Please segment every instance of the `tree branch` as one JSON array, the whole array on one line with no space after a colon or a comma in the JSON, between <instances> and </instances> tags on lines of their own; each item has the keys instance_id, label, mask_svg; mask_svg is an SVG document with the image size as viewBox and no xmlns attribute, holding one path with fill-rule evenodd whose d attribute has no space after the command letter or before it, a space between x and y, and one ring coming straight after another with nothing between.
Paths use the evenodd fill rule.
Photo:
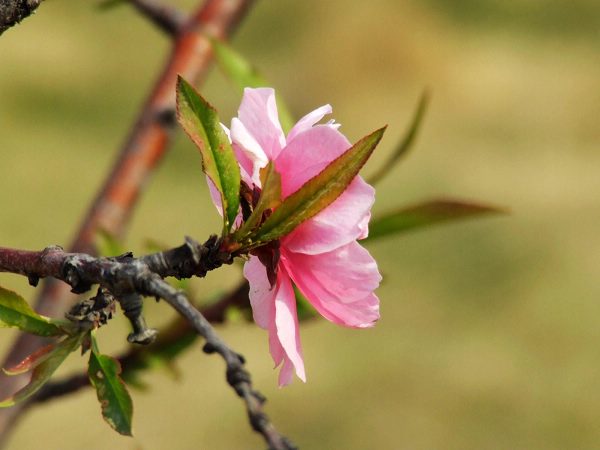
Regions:
<instances>
[{"instance_id":1,"label":"tree branch","mask_svg":"<svg viewBox=\"0 0 600 450\"><path fill-rule=\"evenodd\" d=\"M167 327L159 332L156 341L146 346L130 346L126 352L117 357L121 365L123 380L129 380L134 379L137 373L145 369L149 368L148 359L160 355L168 355L170 359L182 350L182 343L191 342L198 336L190 323L181 316L177 316ZM231 307L236 307L240 309L250 308L248 296L248 282L244 280L231 293L220 300L201 309L202 315L212 324L225 322L225 313ZM58 381L46 383L38 392L28 406L39 404L76 392L82 388L90 387L88 374L84 372L70 376Z\"/></svg>"},{"instance_id":2,"label":"tree branch","mask_svg":"<svg viewBox=\"0 0 600 450\"><path fill-rule=\"evenodd\" d=\"M219 353L226 362L226 378L229 384L244 401L252 428L263 436L270 449L292 449L296 448L288 439L280 435L263 410L263 405L266 399L261 393L253 389L249 372L243 368L245 361L243 357L229 348L202 314L192 306L184 294L163 281L150 284L147 287L149 294L160 296L190 322L199 335L204 337L206 341L203 349L207 353Z\"/></svg>"},{"instance_id":3,"label":"tree branch","mask_svg":"<svg viewBox=\"0 0 600 450\"><path fill-rule=\"evenodd\" d=\"M249 372L244 367L245 359L228 346L220 337L207 319L189 301L186 295L169 284L162 278L161 274L177 275L183 277L205 275L207 271L232 262L232 255L222 250L220 239L213 236L201 245L187 237L185 245L167 251L135 259L130 253L114 258L99 258L83 253L68 253L56 246L49 247L40 252L0 248L0 271L15 273L26 276L31 280L47 277L52 277L66 282L74 292L86 292L96 283L119 300L127 316L127 303L132 296L140 295L162 298L184 317L196 332L206 340L203 350L207 353L218 353L226 363L226 380L244 401L251 426L257 432L261 434L271 449L286 450L296 448L288 439L280 435L263 410L264 396L253 388ZM132 313L129 318L136 329L136 318ZM136 311L138 318L141 314L141 305ZM80 377L76 383L83 384Z\"/></svg>"},{"instance_id":4,"label":"tree branch","mask_svg":"<svg viewBox=\"0 0 600 450\"><path fill-rule=\"evenodd\" d=\"M99 230L104 230L115 236L122 236L133 208L150 174L163 155L170 142L174 122L175 86L177 74L198 82L206 73L210 64L212 55L207 35L224 40L233 32L252 4L254 0L208 0L192 14L177 37L171 54L163 71L149 95L114 165L82 223L70 247L71 251L95 254L94 238ZM50 279L46 282L34 308L41 314L52 316L60 315L73 298L63 284ZM41 339L31 335L22 334L16 340L4 361L3 366L11 366L23 359L42 343ZM9 409L0 410L0 448L8 437L10 428L20 414L21 408L17 406ZM0 397L17 390L27 381L27 377L19 376L8 377L0 374Z\"/></svg>"},{"instance_id":5,"label":"tree branch","mask_svg":"<svg viewBox=\"0 0 600 450\"><path fill-rule=\"evenodd\" d=\"M186 22L186 17L181 11L169 5L166 5L154 0L129 0L129 3L133 5L140 13L146 17L159 28L167 34L171 36L177 35L183 28Z\"/></svg>"},{"instance_id":6,"label":"tree branch","mask_svg":"<svg viewBox=\"0 0 600 450\"><path fill-rule=\"evenodd\" d=\"M0 35L9 28L21 22L25 18L34 13L38 6L41 4L42 0L2 0L0 3Z\"/></svg>"}]
</instances>

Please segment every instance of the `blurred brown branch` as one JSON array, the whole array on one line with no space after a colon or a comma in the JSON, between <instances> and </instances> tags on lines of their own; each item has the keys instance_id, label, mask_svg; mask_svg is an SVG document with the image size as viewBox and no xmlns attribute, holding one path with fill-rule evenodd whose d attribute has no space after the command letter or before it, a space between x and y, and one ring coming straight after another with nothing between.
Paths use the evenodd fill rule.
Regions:
<instances>
[{"instance_id":1,"label":"blurred brown branch","mask_svg":"<svg viewBox=\"0 0 600 450\"><path fill-rule=\"evenodd\" d=\"M95 254L94 239L99 230L104 230L115 236L122 236L138 198L152 171L170 144L174 123L175 85L178 74L197 83L205 76L211 62L212 55L209 37L225 39L233 32L252 4L254 0L208 0L192 13L175 39L173 49L162 72L145 102L124 144L114 165L84 219L70 247L71 251ZM48 316L59 316L73 300L67 285L49 279L44 285L35 306L39 313ZM4 368L14 364L43 344L42 340L34 336L22 334L16 340L3 363ZM22 405L0 411L0 447L5 443L13 424L22 412ZM0 379L0 397L4 397L17 390L27 382L27 376L9 377L2 375Z\"/></svg>"},{"instance_id":2,"label":"blurred brown branch","mask_svg":"<svg viewBox=\"0 0 600 450\"><path fill-rule=\"evenodd\" d=\"M24 19L34 13L38 6L41 4L42 0L0 0L0 35L9 28L19 23Z\"/></svg>"}]
</instances>

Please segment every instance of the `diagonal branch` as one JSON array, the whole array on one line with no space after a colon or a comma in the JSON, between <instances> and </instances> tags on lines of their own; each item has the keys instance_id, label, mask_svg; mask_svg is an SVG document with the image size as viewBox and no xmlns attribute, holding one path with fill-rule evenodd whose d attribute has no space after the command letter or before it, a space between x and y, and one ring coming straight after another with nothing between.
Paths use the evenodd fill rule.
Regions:
<instances>
[{"instance_id":1,"label":"diagonal branch","mask_svg":"<svg viewBox=\"0 0 600 450\"><path fill-rule=\"evenodd\" d=\"M288 450L297 448L288 439L280 435L263 410L263 405L266 399L261 393L253 389L250 374L243 367L245 361L243 357L232 350L228 346L217 334L213 327L199 311L193 307L184 294L161 279L153 285L147 285L147 293L161 297L190 322L197 333L205 338L206 342L203 349L207 353L219 353L226 362L226 377L229 384L244 401L252 428L263 436L270 449L277 449Z\"/></svg>"},{"instance_id":2,"label":"diagonal branch","mask_svg":"<svg viewBox=\"0 0 600 450\"><path fill-rule=\"evenodd\" d=\"M197 82L206 74L212 57L208 36L225 39L233 32L252 4L254 0L208 0L192 14L177 37L173 49L163 71L149 95L114 165L82 223L70 248L77 252L95 253L93 240L99 230L104 230L115 236L122 236L133 208L152 171L170 144L174 123L175 83L178 74ZM36 309L41 315L59 316L72 300L65 285L51 279L46 282L36 304ZM41 345L40 339L30 335L21 335L12 346L3 364L9 367ZM20 414L20 407L0 411L0 448L9 435L8 430ZM0 397L16 390L27 382L26 377L20 376L9 377L0 376Z\"/></svg>"}]
</instances>

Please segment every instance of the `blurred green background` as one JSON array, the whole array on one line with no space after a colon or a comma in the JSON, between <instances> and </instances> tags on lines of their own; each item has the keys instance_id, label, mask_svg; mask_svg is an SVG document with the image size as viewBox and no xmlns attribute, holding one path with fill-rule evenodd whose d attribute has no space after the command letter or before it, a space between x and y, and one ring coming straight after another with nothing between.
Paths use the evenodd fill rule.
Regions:
<instances>
[{"instance_id":1,"label":"blurred green background","mask_svg":"<svg viewBox=\"0 0 600 450\"><path fill-rule=\"evenodd\" d=\"M278 390L264 331L240 320L220 330L227 341L246 356L256 384L269 398L267 410L279 429L305 449L593 449L600 443L600 200L600 3L596 0L374 0L369 2L267 0L259 1L233 40L233 45L257 65L298 115L330 102L345 134L353 141L388 122L388 133L364 173L372 173L399 140L423 88L430 87L434 97L415 151L380 184L374 214L436 196L454 196L510 207L512 215L465 222L375 242L370 247L385 277L380 290L382 320L373 330L343 330L321 319L301 326L308 381ZM36 15L0 37L0 152L1 245L35 249L68 242L111 163L169 50L168 40L126 6L100 13L93 2L54 0L43 3ZM222 361L203 355L197 345L179 360L180 379L176 380L164 369L145 374L148 391L133 391L135 439L120 437L102 421L94 392L88 390L31 411L19 425L8 447L16 449L222 449L263 449L261 439L250 431L242 405L224 382ZM219 219L210 203L197 152L179 132L176 143L149 184L133 221L126 246L143 252L146 237L177 245L186 233L201 239L219 229ZM203 90L227 123L240 102L238 92L214 70ZM208 298L240 279L239 265L215 272L193 285L199 297ZM126 346L127 325L121 315L99 333L102 351L115 354ZM146 303L150 321L155 327L172 316L166 304ZM34 290L17 277L0 273L0 283L34 299ZM73 355L60 373L83 369L85 360ZM3 329L0 350L4 351L15 335ZM193 1L176 3L189 8Z\"/></svg>"}]
</instances>

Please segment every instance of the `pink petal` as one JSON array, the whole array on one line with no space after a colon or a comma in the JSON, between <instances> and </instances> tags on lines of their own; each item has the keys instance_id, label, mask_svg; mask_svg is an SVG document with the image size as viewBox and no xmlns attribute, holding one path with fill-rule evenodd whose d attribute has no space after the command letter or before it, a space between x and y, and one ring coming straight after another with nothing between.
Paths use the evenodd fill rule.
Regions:
<instances>
[{"instance_id":1,"label":"pink petal","mask_svg":"<svg viewBox=\"0 0 600 450\"><path fill-rule=\"evenodd\" d=\"M211 199L217 210L220 215L223 216L223 211L221 195L212 181L207 175L206 177L208 186ZM243 216L240 208L238 213L234 222L234 228L239 228L243 222Z\"/></svg>"},{"instance_id":2,"label":"pink petal","mask_svg":"<svg viewBox=\"0 0 600 450\"><path fill-rule=\"evenodd\" d=\"M277 333L275 329L274 320L272 321L273 327L273 331L269 330L269 348L274 364L274 368L277 368L284 360L285 356L285 352L277 336Z\"/></svg>"},{"instance_id":3,"label":"pink petal","mask_svg":"<svg viewBox=\"0 0 600 450\"><path fill-rule=\"evenodd\" d=\"M358 239L364 238L368 233L368 222L370 218L370 210L374 200L375 189L357 176L348 187L346 191L329 206L318 214L300 225L289 235L284 238L282 244L291 251L309 254L317 254L331 251Z\"/></svg>"},{"instance_id":4,"label":"pink petal","mask_svg":"<svg viewBox=\"0 0 600 450\"><path fill-rule=\"evenodd\" d=\"M292 376L290 365L292 364L298 377L305 382L306 379L299 333L295 295L290 279L284 268L280 265L278 275L278 291L275 300L275 326L278 339L285 351L284 364L280 373L279 382L280 386L286 385L291 382Z\"/></svg>"},{"instance_id":5,"label":"pink petal","mask_svg":"<svg viewBox=\"0 0 600 450\"><path fill-rule=\"evenodd\" d=\"M296 191L307 181L319 173L332 161L339 156L351 146L350 142L338 131L334 128L326 125L318 125L301 133L283 149L276 161L276 167L282 178L282 194L284 198Z\"/></svg>"},{"instance_id":6,"label":"pink petal","mask_svg":"<svg viewBox=\"0 0 600 450\"><path fill-rule=\"evenodd\" d=\"M269 330L269 348L276 367L283 362L279 380L280 386L289 384L293 378L293 368L300 379L306 381L302 352L299 335L295 296L290 279L284 267L280 266L276 286L272 289L267 277L266 269L256 256L251 256L250 260L244 265L244 275L249 282L250 286L249 296L255 322L261 327Z\"/></svg>"},{"instance_id":7,"label":"pink petal","mask_svg":"<svg viewBox=\"0 0 600 450\"><path fill-rule=\"evenodd\" d=\"M266 273L265 267L256 256L251 256L249 261L244 266L244 276L249 282L250 287L249 296L255 323L262 328L269 330L269 349L274 362L275 367L279 366L284 359L285 352L279 340L275 326L275 300L277 293L277 286L272 289Z\"/></svg>"},{"instance_id":8,"label":"pink petal","mask_svg":"<svg viewBox=\"0 0 600 450\"><path fill-rule=\"evenodd\" d=\"M288 143L292 141L297 135L309 129L318 122L326 115L332 113L332 107L328 104L327 104L320 107L309 113L300 119L293 127L288 134L287 139Z\"/></svg>"},{"instance_id":9,"label":"pink petal","mask_svg":"<svg viewBox=\"0 0 600 450\"><path fill-rule=\"evenodd\" d=\"M238 117L249 133L260 146L270 161L274 160L285 145L285 137L279 122L274 90L270 88L245 88L241 104L238 113Z\"/></svg>"},{"instance_id":10,"label":"pink petal","mask_svg":"<svg viewBox=\"0 0 600 450\"><path fill-rule=\"evenodd\" d=\"M279 387L282 387L288 385L292 382L293 378L294 366L290 359L285 358L282 368L281 368L278 381ZM305 378L299 377L305 382L307 382Z\"/></svg>"},{"instance_id":11,"label":"pink petal","mask_svg":"<svg viewBox=\"0 0 600 450\"><path fill-rule=\"evenodd\" d=\"M266 154L258 143L245 127L243 123L238 118L233 118L231 125L231 134L234 150L239 163L243 170L249 174L253 183L260 187L260 182L259 173L260 169L266 167L269 161Z\"/></svg>"},{"instance_id":12,"label":"pink petal","mask_svg":"<svg viewBox=\"0 0 600 450\"><path fill-rule=\"evenodd\" d=\"M354 241L331 252L314 255L309 255L282 250L282 261L294 282L311 303L324 317L333 322L345 326L362 328L372 326L379 318L379 301L373 292L378 286L381 279L376 263L367 250L362 247Z\"/></svg>"},{"instance_id":13,"label":"pink petal","mask_svg":"<svg viewBox=\"0 0 600 450\"><path fill-rule=\"evenodd\" d=\"M253 313L254 320L261 328L268 329L273 321L274 315L274 306L276 293L276 289L271 289L271 285L267 277L266 269L257 256L251 256L249 260L245 263L243 272L244 276L248 281L250 286L249 297Z\"/></svg>"},{"instance_id":14,"label":"pink petal","mask_svg":"<svg viewBox=\"0 0 600 450\"><path fill-rule=\"evenodd\" d=\"M369 210L368 214L365 214L360 222L359 221L358 227L360 230L360 234L357 239L359 240L364 239L368 237L369 231L369 224L371 217L371 213Z\"/></svg>"},{"instance_id":15,"label":"pink petal","mask_svg":"<svg viewBox=\"0 0 600 450\"><path fill-rule=\"evenodd\" d=\"M223 211L221 195L213 182L207 175L206 178L207 184L209 189L210 197L217 210L222 217L223 215Z\"/></svg>"}]
</instances>

